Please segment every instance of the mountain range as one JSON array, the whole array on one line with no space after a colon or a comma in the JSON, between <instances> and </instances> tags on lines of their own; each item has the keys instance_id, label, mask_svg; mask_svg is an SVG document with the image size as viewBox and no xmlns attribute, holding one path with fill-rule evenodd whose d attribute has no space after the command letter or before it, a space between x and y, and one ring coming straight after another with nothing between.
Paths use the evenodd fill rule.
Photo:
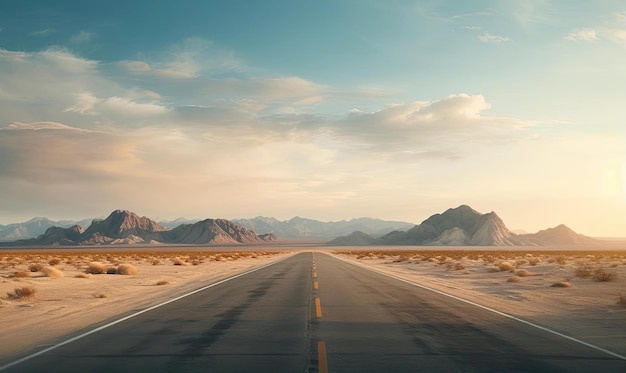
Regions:
<instances>
[{"instance_id":1,"label":"mountain range","mask_svg":"<svg viewBox=\"0 0 626 373\"><path fill-rule=\"evenodd\" d=\"M132 212L124 210L115 210L105 219L94 219L86 230L77 224L67 228L51 226L45 232L36 238L25 239L12 242L12 244L25 245L86 245L119 244L136 244L140 243L151 244L159 243L176 244L211 244L222 245L245 244L258 244L274 240L276 236L268 235L259 236L255 232L224 219L207 219L191 224L182 224L172 229L165 228L156 222L146 217L141 217Z\"/></svg>"},{"instance_id":2,"label":"mountain range","mask_svg":"<svg viewBox=\"0 0 626 373\"><path fill-rule=\"evenodd\" d=\"M358 230L374 236L380 236L396 230L407 230L414 226L413 223L383 220L370 218L360 218L347 221L327 222L297 217L284 221L280 221L274 218L260 216L252 219L233 219L232 222L253 231L263 233L272 234L276 237L295 239L330 239L338 236L345 235ZM45 233L48 228L53 227L69 228L75 225L87 227L94 221L104 219L86 219L79 221L55 221L45 218L35 218L26 222L12 224L4 226L0 225L0 241L13 241L37 237ZM201 219L191 219L179 218L171 221L158 221L157 223L164 228L173 229L181 225L198 223Z\"/></svg>"},{"instance_id":3,"label":"mountain range","mask_svg":"<svg viewBox=\"0 0 626 373\"><path fill-rule=\"evenodd\" d=\"M178 219L169 223L182 222L174 227L166 227L150 219L126 210L115 210L105 219L93 219L86 229L77 224L70 226L48 226L43 234L33 238L4 242L3 245L86 245L119 244L213 244L217 245L260 244L273 241L279 238L314 238L339 236L328 244L353 246L370 245L423 245L446 246L524 246L598 244L600 241L581 235L562 225L532 234L516 234L510 231L494 211L483 215L465 204L431 216L418 225L367 218L328 223L296 217L288 221L280 221L273 218L259 217L252 219L240 219L232 221L221 219L208 219L197 221ZM33 231L55 222L42 218L37 218L24 223L23 227L13 225L1 227L10 230L15 235ZM265 233L260 235L256 231Z\"/></svg>"},{"instance_id":4,"label":"mountain range","mask_svg":"<svg viewBox=\"0 0 626 373\"><path fill-rule=\"evenodd\" d=\"M483 215L465 204L448 210L443 213L433 215L419 224L406 231L395 231L376 238L359 231L331 240L330 244L347 246L368 244L389 245L421 245L444 246L528 246L561 245L599 244L599 241L583 235L578 234L564 225L551 228L532 234L516 234L510 231L494 211Z\"/></svg>"},{"instance_id":5,"label":"mountain range","mask_svg":"<svg viewBox=\"0 0 626 373\"><path fill-rule=\"evenodd\" d=\"M308 238L327 239L348 234L355 231L361 231L370 235L376 236L380 236L396 230L408 229L414 226L413 223L394 221L388 221L377 219L363 217L349 220L349 221L344 220L333 222L324 222L316 220L298 217L285 221L280 221L274 218L260 216L250 219L234 219L233 222L254 231L272 233L279 237L286 238Z\"/></svg>"}]
</instances>

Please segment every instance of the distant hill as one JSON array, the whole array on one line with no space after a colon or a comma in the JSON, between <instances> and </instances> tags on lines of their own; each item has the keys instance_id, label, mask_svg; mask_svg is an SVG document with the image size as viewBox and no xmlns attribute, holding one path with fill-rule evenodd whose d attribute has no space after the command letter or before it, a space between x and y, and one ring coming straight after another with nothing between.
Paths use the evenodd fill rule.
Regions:
<instances>
[{"instance_id":1,"label":"distant hill","mask_svg":"<svg viewBox=\"0 0 626 373\"><path fill-rule=\"evenodd\" d=\"M44 233L49 228L54 226L58 227L67 228L77 225L82 226L89 224L92 219L88 219L79 221L72 221L66 220L58 221L54 221L44 217L37 217L25 222L5 225L0 225L0 241L13 241L21 239L36 237Z\"/></svg>"},{"instance_id":2,"label":"distant hill","mask_svg":"<svg viewBox=\"0 0 626 373\"><path fill-rule=\"evenodd\" d=\"M193 224L201 220L202 219L190 219L182 218L183 217L168 221L160 221L157 223L164 227L170 229L177 227L180 225L187 224Z\"/></svg>"},{"instance_id":3,"label":"distant hill","mask_svg":"<svg viewBox=\"0 0 626 373\"><path fill-rule=\"evenodd\" d=\"M262 243L276 238L272 236L259 237L255 232L224 219L208 219L192 224L184 224L172 229L168 229L146 217L141 217L132 212L124 210L115 210L105 219L95 219L85 231L78 225L68 228L50 227L41 235L35 238L19 240L12 243L20 245L101 245L149 243L206 244L222 244L226 245L248 243Z\"/></svg>"},{"instance_id":4,"label":"distant hill","mask_svg":"<svg viewBox=\"0 0 626 373\"><path fill-rule=\"evenodd\" d=\"M380 236L395 230L409 229L415 225L411 223L395 221L388 221L370 218L358 218L347 221L327 222L304 218L296 217L286 221L280 221L274 218L261 216L251 219L234 219L233 222L257 232L271 233L279 237L286 238L330 238L349 234L355 231L360 231L369 235Z\"/></svg>"},{"instance_id":5,"label":"distant hill","mask_svg":"<svg viewBox=\"0 0 626 373\"><path fill-rule=\"evenodd\" d=\"M406 231L393 231L377 239L363 236L362 232L355 232L356 235L340 237L329 243L336 245L360 245L356 242L373 242L368 244L407 245L456 246L514 246L523 245L527 246L560 245L599 244L599 241L576 233L564 225L544 230L534 234L524 234L518 235L510 231L494 211L483 215L465 204L448 210L441 214L435 214L419 224Z\"/></svg>"},{"instance_id":6,"label":"distant hill","mask_svg":"<svg viewBox=\"0 0 626 373\"><path fill-rule=\"evenodd\" d=\"M381 241L363 232L359 231L356 231L347 236L341 236L336 238L329 242L330 245L349 246L360 246L380 244Z\"/></svg>"}]
</instances>

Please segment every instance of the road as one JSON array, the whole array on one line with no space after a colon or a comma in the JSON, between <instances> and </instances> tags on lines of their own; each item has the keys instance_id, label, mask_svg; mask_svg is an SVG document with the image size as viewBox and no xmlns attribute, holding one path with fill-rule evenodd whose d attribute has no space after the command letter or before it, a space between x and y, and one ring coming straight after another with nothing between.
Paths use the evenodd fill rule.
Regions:
<instances>
[{"instance_id":1,"label":"road","mask_svg":"<svg viewBox=\"0 0 626 373\"><path fill-rule=\"evenodd\" d=\"M128 319L5 369L8 372L358 372L626 372L626 361L503 316L368 270L319 252L304 252L270 266L215 286Z\"/></svg>"}]
</instances>

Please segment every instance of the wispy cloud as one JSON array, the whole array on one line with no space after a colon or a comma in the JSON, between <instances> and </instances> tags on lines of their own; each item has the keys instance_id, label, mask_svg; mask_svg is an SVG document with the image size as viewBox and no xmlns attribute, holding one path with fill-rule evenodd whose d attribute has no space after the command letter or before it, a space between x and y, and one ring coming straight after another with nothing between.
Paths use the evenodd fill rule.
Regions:
<instances>
[{"instance_id":1,"label":"wispy cloud","mask_svg":"<svg viewBox=\"0 0 626 373\"><path fill-rule=\"evenodd\" d=\"M619 44L626 44L626 13L614 13L611 17L607 17L606 20L602 23L593 27L581 28L572 30L564 36L564 39L577 42L587 42L603 40Z\"/></svg>"},{"instance_id":2,"label":"wispy cloud","mask_svg":"<svg viewBox=\"0 0 626 373\"><path fill-rule=\"evenodd\" d=\"M590 29L579 29L573 30L563 38L574 41L590 41L598 39L598 31L594 29Z\"/></svg>"},{"instance_id":3,"label":"wispy cloud","mask_svg":"<svg viewBox=\"0 0 626 373\"><path fill-rule=\"evenodd\" d=\"M494 35L489 33L486 33L479 36L478 37L479 40L486 43L500 43L509 41L510 39L506 37L498 35Z\"/></svg>"},{"instance_id":4,"label":"wispy cloud","mask_svg":"<svg viewBox=\"0 0 626 373\"><path fill-rule=\"evenodd\" d=\"M30 33L30 35L35 36L46 36L57 32L57 30L52 28L46 28L44 29L33 31Z\"/></svg>"},{"instance_id":5,"label":"wispy cloud","mask_svg":"<svg viewBox=\"0 0 626 373\"><path fill-rule=\"evenodd\" d=\"M86 31L83 30L73 35L69 38L69 42L73 44L83 44L91 41L93 37L93 33Z\"/></svg>"}]
</instances>

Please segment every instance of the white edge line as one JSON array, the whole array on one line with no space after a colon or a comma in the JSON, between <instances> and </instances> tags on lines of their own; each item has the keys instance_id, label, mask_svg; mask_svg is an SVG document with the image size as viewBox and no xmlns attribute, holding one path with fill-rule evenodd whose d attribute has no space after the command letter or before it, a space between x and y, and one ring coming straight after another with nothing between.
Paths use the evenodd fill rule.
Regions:
<instances>
[{"instance_id":1,"label":"white edge line","mask_svg":"<svg viewBox=\"0 0 626 373\"><path fill-rule=\"evenodd\" d=\"M428 290L471 305L522 323L550 333L607 354L622 360L626 360L626 356L622 355L592 344L545 327L508 314L480 304L459 297L421 284L372 268L360 263L354 262L334 255L330 255L349 264L355 265L360 267L377 273L409 284L423 289Z\"/></svg>"},{"instance_id":2,"label":"white edge line","mask_svg":"<svg viewBox=\"0 0 626 373\"><path fill-rule=\"evenodd\" d=\"M231 276L188 293L179 296L161 303L139 311L126 316L71 338L29 355L0 367L0 371L4 370L49 352L58 348L76 341L85 337L103 330L112 326L150 311L176 301L213 287L234 279L238 278L257 271L279 263L291 257L296 254L291 254L281 259L247 271Z\"/></svg>"}]
</instances>

